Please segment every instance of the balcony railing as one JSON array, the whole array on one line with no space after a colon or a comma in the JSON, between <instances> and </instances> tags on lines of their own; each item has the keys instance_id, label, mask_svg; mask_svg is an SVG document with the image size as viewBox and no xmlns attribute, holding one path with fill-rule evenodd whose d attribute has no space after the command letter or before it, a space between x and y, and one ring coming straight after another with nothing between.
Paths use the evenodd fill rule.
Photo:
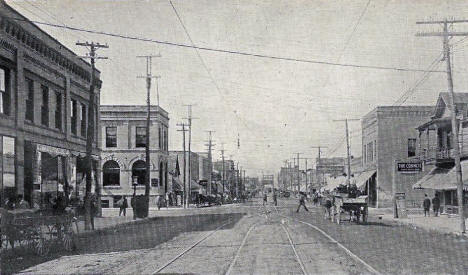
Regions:
<instances>
[{"instance_id":1,"label":"balcony railing","mask_svg":"<svg viewBox=\"0 0 468 275\"><path fill-rule=\"evenodd\" d=\"M453 160L455 155L454 153L454 149L444 149L431 148L427 149L423 149L423 150L418 156L420 160L427 162L436 161ZM467 145L460 148L460 157L463 158L468 157L468 145Z\"/></svg>"}]
</instances>

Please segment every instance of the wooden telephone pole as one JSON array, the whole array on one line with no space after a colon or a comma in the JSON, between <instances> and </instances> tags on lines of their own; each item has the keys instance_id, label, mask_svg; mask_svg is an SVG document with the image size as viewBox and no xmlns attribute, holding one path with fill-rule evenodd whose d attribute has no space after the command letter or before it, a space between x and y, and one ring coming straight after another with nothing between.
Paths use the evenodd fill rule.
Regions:
<instances>
[{"instance_id":1,"label":"wooden telephone pole","mask_svg":"<svg viewBox=\"0 0 468 275\"><path fill-rule=\"evenodd\" d=\"M206 131L209 135L208 143L206 144L205 144L208 148L208 157L209 165L208 184L208 194L211 195L212 193L212 173L213 169L212 156L212 148L216 145L213 143L212 134L212 133L216 132L214 131L208 130L210 131Z\"/></svg>"},{"instance_id":2,"label":"wooden telephone pole","mask_svg":"<svg viewBox=\"0 0 468 275\"><path fill-rule=\"evenodd\" d=\"M351 183L351 181L350 183L351 171L351 160L350 149L349 136L348 121L358 121L361 119L344 119L340 120L333 120L336 122L340 121L344 121L345 123L346 138L347 148L347 183L349 189Z\"/></svg>"},{"instance_id":3,"label":"wooden telephone pole","mask_svg":"<svg viewBox=\"0 0 468 275\"><path fill-rule=\"evenodd\" d=\"M94 120L97 116L94 113L99 111L95 109L95 95L94 91L95 85L95 59L107 59L107 57L100 57L96 56L96 51L101 48L108 48L108 46L93 42L77 42L76 45L89 48L90 53L81 58L89 58L91 61L90 93L89 101L88 122L86 134L86 178L85 197L84 201L85 205L85 230L89 230L91 225L91 194L93 161L92 160L92 147L94 140L95 130L95 126L98 122ZM100 187L97 181L96 183L97 203L98 212L100 212L101 207L100 196Z\"/></svg>"},{"instance_id":4,"label":"wooden telephone pole","mask_svg":"<svg viewBox=\"0 0 468 275\"><path fill-rule=\"evenodd\" d=\"M149 212L150 190L151 172L150 174L151 169L150 148L150 124L151 126L150 109L151 106L150 101L151 81L153 78L157 78L160 76L153 76L151 70L152 72L152 58L156 57L160 57L160 55L149 55L145 56L137 56L137 58L146 58L146 76L137 76L137 78L142 78L146 79L147 97L147 109L146 132L146 144L145 149L146 157L145 162L146 160L145 189L145 194L146 204L147 208L145 212L147 217ZM160 177L160 183L160 187L162 184L162 180Z\"/></svg>"},{"instance_id":5,"label":"wooden telephone pole","mask_svg":"<svg viewBox=\"0 0 468 275\"><path fill-rule=\"evenodd\" d=\"M319 181L319 175L317 167L317 163L319 163L321 158L321 151L322 153L321 149L324 148L329 148L326 146L311 146L311 148L317 148L318 150L318 156L316 166L316 175L317 183L320 190L321 181L320 183ZM322 173L322 183L323 181L324 173Z\"/></svg>"},{"instance_id":6,"label":"wooden telephone pole","mask_svg":"<svg viewBox=\"0 0 468 275\"><path fill-rule=\"evenodd\" d=\"M456 116L456 106L454 100L453 81L451 67L450 52L449 37L460 36L468 36L468 32L448 32L448 24L463 23L468 23L468 20L448 20L446 19L442 21L426 21L416 22L416 24L442 24L443 28L443 32L437 32L417 33L416 36L426 37L441 36L443 37L443 42L444 58L446 62L447 70L447 77L449 93L449 102L451 109L451 119L454 147L454 154L457 183L457 196L459 209L460 223L460 229L463 234L466 230L464 208L463 186L461 165L460 160L460 152L458 134L459 134L458 127L458 120Z\"/></svg>"},{"instance_id":7,"label":"wooden telephone pole","mask_svg":"<svg viewBox=\"0 0 468 275\"><path fill-rule=\"evenodd\" d=\"M188 126L184 123L181 123L176 125L181 127L181 129L176 131L182 132L183 136L183 157L184 163L183 167L184 175L183 184L184 182L183 193L183 201L182 203L185 209L187 206L187 199L186 180L186 153L185 138L185 134L187 131L186 126Z\"/></svg>"}]
</instances>

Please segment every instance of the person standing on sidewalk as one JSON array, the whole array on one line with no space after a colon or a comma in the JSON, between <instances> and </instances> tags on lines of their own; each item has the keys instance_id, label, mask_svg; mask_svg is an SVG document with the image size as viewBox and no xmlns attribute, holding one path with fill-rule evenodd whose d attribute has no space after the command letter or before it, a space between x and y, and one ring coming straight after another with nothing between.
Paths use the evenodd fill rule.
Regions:
<instances>
[{"instance_id":1,"label":"person standing on sidewalk","mask_svg":"<svg viewBox=\"0 0 468 275\"><path fill-rule=\"evenodd\" d=\"M439 213L440 205L440 200L437 193L436 193L434 198L432 200L433 209L434 213L434 216L437 217Z\"/></svg>"},{"instance_id":2,"label":"person standing on sidewalk","mask_svg":"<svg viewBox=\"0 0 468 275\"><path fill-rule=\"evenodd\" d=\"M427 194L425 194L425 198L423 202L424 214L425 218L426 216L430 216L430 209L431 203L430 199L429 199Z\"/></svg>"},{"instance_id":3,"label":"person standing on sidewalk","mask_svg":"<svg viewBox=\"0 0 468 275\"><path fill-rule=\"evenodd\" d=\"M120 207L119 216L121 216L122 212L124 216L126 216L126 208L128 208L128 203L126 197L127 196L123 196L123 197L120 202L119 207Z\"/></svg>"},{"instance_id":4,"label":"person standing on sidewalk","mask_svg":"<svg viewBox=\"0 0 468 275\"><path fill-rule=\"evenodd\" d=\"M296 212L299 212L300 207L303 206L306 211L308 212L308 210L305 204L305 202L306 198L304 193L302 192L300 192L299 199L299 204Z\"/></svg>"},{"instance_id":5,"label":"person standing on sidewalk","mask_svg":"<svg viewBox=\"0 0 468 275\"><path fill-rule=\"evenodd\" d=\"M263 197L263 205L264 207L267 203L267 194L268 193L264 192Z\"/></svg>"}]
</instances>

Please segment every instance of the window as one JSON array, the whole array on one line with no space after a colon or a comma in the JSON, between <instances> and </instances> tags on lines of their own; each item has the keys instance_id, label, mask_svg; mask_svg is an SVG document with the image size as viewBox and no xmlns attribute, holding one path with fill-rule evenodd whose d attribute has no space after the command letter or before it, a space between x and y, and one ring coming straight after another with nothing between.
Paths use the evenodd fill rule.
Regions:
<instances>
[{"instance_id":1,"label":"window","mask_svg":"<svg viewBox=\"0 0 468 275\"><path fill-rule=\"evenodd\" d=\"M71 99L71 132L76 135L77 133L77 104L76 100Z\"/></svg>"},{"instance_id":2,"label":"window","mask_svg":"<svg viewBox=\"0 0 468 275\"><path fill-rule=\"evenodd\" d=\"M47 86L41 85L42 95L41 115L41 124L48 127L49 125L49 89Z\"/></svg>"},{"instance_id":3,"label":"window","mask_svg":"<svg viewBox=\"0 0 468 275\"><path fill-rule=\"evenodd\" d=\"M142 160L137 160L132 166L132 179L135 178L136 178L138 186L139 185L145 185L146 169L146 162Z\"/></svg>"},{"instance_id":4,"label":"window","mask_svg":"<svg viewBox=\"0 0 468 275\"><path fill-rule=\"evenodd\" d=\"M10 104L9 83L9 75L8 71L2 68L0 68L0 113L2 114L9 115L10 111Z\"/></svg>"},{"instance_id":5,"label":"window","mask_svg":"<svg viewBox=\"0 0 468 275\"><path fill-rule=\"evenodd\" d=\"M108 160L110 161L105 162L103 166L103 186L120 186L120 167L119 165L116 161L112 160Z\"/></svg>"},{"instance_id":6,"label":"window","mask_svg":"<svg viewBox=\"0 0 468 275\"><path fill-rule=\"evenodd\" d=\"M367 161L369 162L373 162L374 160L374 142L371 142L367 144Z\"/></svg>"},{"instance_id":7,"label":"window","mask_svg":"<svg viewBox=\"0 0 468 275\"><path fill-rule=\"evenodd\" d=\"M416 140L417 139L411 138L409 139L408 140L408 157L412 157L416 156Z\"/></svg>"},{"instance_id":8,"label":"window","mask_svg":"<svg viewBox=\"0 0 468 275\"><path fill-rule=\"evenodd\" d=\"M167 129L165 129L164 134L164 150L166 150L167 152L168 148L168 136Z\"/></svg>"},{"instance_id":9,"label":"window","mask_svg":"<svg viewBox=\"0 0 468 275\"><path fill-rule=\"evenodd\" d=\"M363 148L363 155L364 163L367 163L367 145L364 145Z\"/></svg>"},{"instance_id":10,"label":"window","mask_svg":"<svg viewBox=\"0 0 468 275\"><path fill-rule=\"evenodd\" d=\"M136 147L146 147L146 127L136 127Z\"/></svg>"},{"instance_id":11,"label":"window","mask_svg":"<svg viewBox=\"0 0 468 275\"><path fill-rule=\"evenodd\" d=\"M87 125L87 109L85 104L81 104L81 118L80 116L81 122L81 133L80 131L81 136L86 137Z\"/></svg>"},{"instance_id":12,"label":"window","mask_svg":"<svg viewBox=\"0 0 468 275\"><path fill-rule=\"evenodd\" d=\"M31 122L34 122L34 84L33 80L27 79L26 82L27 82L27 86L28 92L26 100L26 110L25 119Z\"/></svg>"},{"instance_id":13,"label":"window","mask_svg":"<svg viewBox=\"0 0 468 275\"><path fill-rule=\"evenodd\" d=\"M159 148L160 149L162 149L162 134L161 127L159 127L158 130Z\"/></svg>"},{"instance_id":14,"label":"window","mask_svg":"<svg viewBox=\"0 0 468 275\"><path fill-rule=\"evenodd\" d=\"M61 130L62 128L62 97L61 93L57 92L55 93L56 97L56 101L55 118L55 128Z\"/></svg>"},{"instance_id":15,"label":"window","mask_svg":"<svg viewBox=\"0 0 468 275\"><path fill-rule=\"evenodd\" d=\"M15 139L11 137L4 136L0 136L0 159L1 157L0 166L0 180L2 180L2 186L5 197L15 194L15 152Z\"/></svg>"},{"instance_id":16,"label":"window","mask_svg":"<svg viewBox=\"0 0 468 275\"><path fill-rule=\"evenodd\" d=\"M106 127L106 147L117 147L117 127Z\"/></svg>"}]
</instances>

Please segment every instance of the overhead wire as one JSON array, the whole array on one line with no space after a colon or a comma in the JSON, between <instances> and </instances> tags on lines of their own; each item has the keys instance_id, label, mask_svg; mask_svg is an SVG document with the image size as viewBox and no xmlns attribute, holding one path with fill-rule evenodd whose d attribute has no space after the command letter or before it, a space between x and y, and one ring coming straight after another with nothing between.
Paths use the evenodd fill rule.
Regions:
<instances>
[{"instance_id":1,"label":"overhead wire","mask_svg":"<svg viewBox=\"0 0 468 275\"><path fill-rule=\"evenodd\" d=\"M338 66L352 68L383 70L387 70L403 72L427 72L426 70L409 68L388 66L370 65L345 63L341 63L326 61L298 58L278 56L249 52L238 51L232 50L198 46L181 43L152 39L107 32L92 30L69 26L63 26L61 25L12 17L8 17L8 18L19 21L28 21L36 24L59 28L63 28L75 31L90 33L107 36L144 42L148 42L171 46L186 48L192 48L210 52L214 52L244 56L261 58L302 63L314 64L321 65ZM445 71L430 71L428 72L445 73Z\"/></svg>"}]
</instances>

